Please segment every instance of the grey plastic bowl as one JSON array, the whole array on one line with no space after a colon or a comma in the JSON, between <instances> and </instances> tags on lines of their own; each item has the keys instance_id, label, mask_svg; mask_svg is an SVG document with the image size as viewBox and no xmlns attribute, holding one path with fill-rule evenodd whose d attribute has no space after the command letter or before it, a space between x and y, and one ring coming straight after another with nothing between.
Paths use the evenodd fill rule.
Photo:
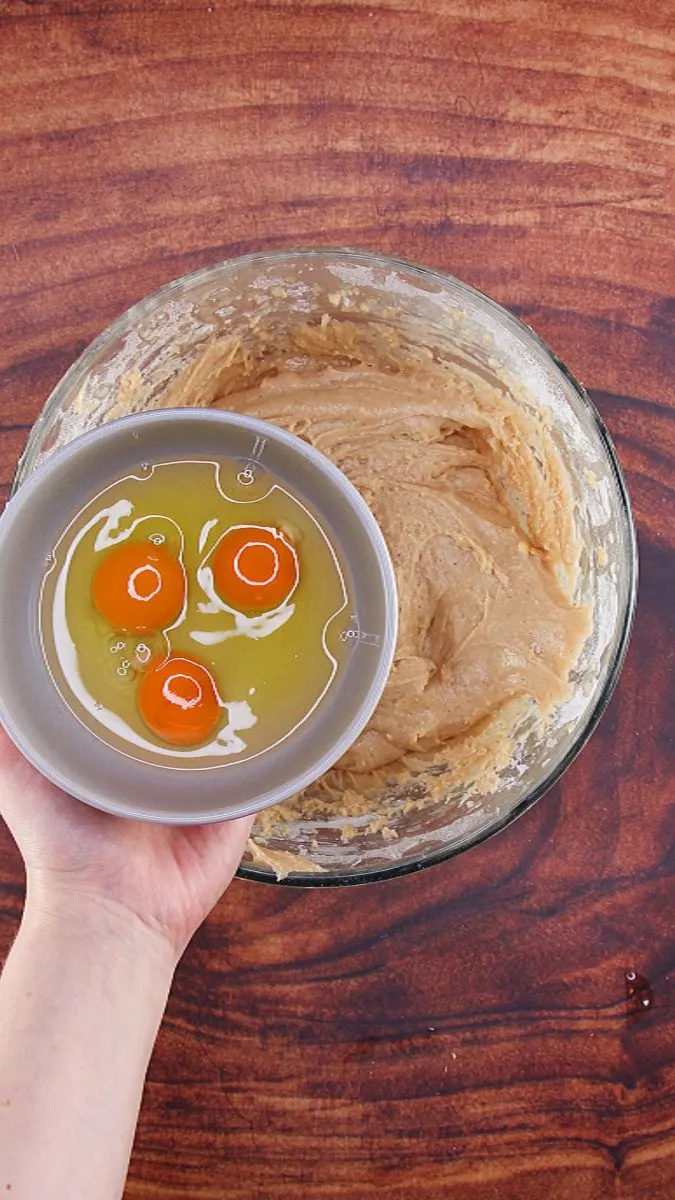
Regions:
<instances>
[{"instance_id":1,"label":"grey plastic bowl","mask_svg":"<svg viewBox=\"0 0 675 1200\"><path fill-rule=\"evenodd\" d=\"M393 568L382 534L364 500L336 467L306 443L266 422L226 412L183 409L156 411L114 421L80 437L49 458L10 500L0 520L0 721L21 751L45 776L77 798L116 815L181 824L202 823L250 814L282 801L315 781L344 754L368 722L379 700L391 667L397 635L397 595ZM351 648L328 693L308 720L281 744L245 762L225 764L206 771L172 768L132 759L99 739L75 717L58 693L45 662L39 634L39 597L47 560L72 516L102 487L145 462L159 462L177 458L228 458L248 462L258 437L265 438L264 466L314 509L341 551L353 603L340 619L346 627L370 631L368 639L350 638Z\"/></svg>"}]
</instances>

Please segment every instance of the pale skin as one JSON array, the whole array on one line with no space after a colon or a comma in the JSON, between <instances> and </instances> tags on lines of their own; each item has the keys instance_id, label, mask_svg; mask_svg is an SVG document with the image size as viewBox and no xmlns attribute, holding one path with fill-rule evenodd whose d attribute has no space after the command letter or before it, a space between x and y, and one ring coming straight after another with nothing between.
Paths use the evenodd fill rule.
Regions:
<instances>
[{"instance_id":1,"label":"pale skin","mask_svg":"<svg viewBox=\"0 0 675 1200\"><path fill-rule=\"evenodd\" d=\"M177 964L190 938L228 886L242 856L252 821L247 819L207 826L179 828L126 821L105 815L69 797L46 781L25 761L0 728L0 810L23 856L27 881L26 903L20 930L0 978L0 1200L119 1200L123 1191L147 1067Z\"/></svg>"}]
</instances>

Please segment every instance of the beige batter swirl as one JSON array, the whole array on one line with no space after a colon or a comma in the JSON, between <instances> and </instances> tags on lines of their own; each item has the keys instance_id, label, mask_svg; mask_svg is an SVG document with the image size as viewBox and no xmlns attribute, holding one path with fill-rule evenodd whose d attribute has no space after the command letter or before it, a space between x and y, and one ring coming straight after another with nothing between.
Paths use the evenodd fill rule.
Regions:
<instances>
[{"instance_id":1,"label":"beige batter swirl","mask_svg":"<svg viewBox=\"0 0 675 1200\"><path fill-rule=\"evenodd\" d=\"M340 467L368 502L386 538L396 571L400 601L400 633L393 671L377 710L365 732L317 790L261 817L263 823L297 816L306 804L341 799L345 814L367 811L374 788L395 774L399 778L419 760L440 759L452 769L469 769L471 747L479 747L482 771L504 765L512 716L534 702L543 717L569 690L569 674L590 626L588 610L575 602L579 555L569 480L544 416L530 411L478 375L463 368L396 360L396 353L371 353L331 355L332 338L346 339L345 328L324 320L320 331L304 331L314 347L325 350L325 362L258 364L251 387L238 388L231 370L232 350L215 347L172 390L167 403L216 404L271 421L308 441Z\"/></svg>"}]
</instances>

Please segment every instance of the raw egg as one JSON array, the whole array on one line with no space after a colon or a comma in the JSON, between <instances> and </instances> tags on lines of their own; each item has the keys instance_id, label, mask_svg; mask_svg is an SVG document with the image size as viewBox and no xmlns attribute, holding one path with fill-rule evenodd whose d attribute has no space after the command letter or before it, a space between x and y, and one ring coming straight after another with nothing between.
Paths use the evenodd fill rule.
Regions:
<instances>
[{"instance_id":1,"label":"raw egg","mask_svg":"<svg viewBox=\"0 0 675 1200\"><path fill-rule=\"evenodd\" d=\"M299 567L296 552L280 530L257 526L241 526L230 529L219 542L213 558L213 574L215 587L222 600L239 611L264 612L278 608L293 592L299 580Z\"/></svg>"},{"instance_id":2,"label":"raw egg","mask_svg":"<svg viewBox=\"0 0 675 1200\"><path fill-rule=\"evenodd\" d=\"M136 633L166 629L176 621L182 611L185 599L186 585L183 565L163 546L148 542L126 543L111 550L96 569L92 584L92 594L94 605L101 616L114 627Z\"/></svg>"},{"instance_id":3,"label":"raw egg","mask_svg":"<svg viewBox=\"0 0 675 1200\"><path fill-rule=\"evenodd\" d=\"M190 746L204 741L212 735L220 721L221 707L214 678L206 666L195 658L179 655L171 656L152 665L140 681L137 692L138 711L148 728L166 742L181 746Z\"/></svg>"}]
</instances>

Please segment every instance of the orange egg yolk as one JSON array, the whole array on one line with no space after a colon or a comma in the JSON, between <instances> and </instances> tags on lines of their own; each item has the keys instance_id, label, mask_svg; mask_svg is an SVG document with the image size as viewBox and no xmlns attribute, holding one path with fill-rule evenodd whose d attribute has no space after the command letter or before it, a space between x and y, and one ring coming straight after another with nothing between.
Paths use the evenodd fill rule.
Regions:
<instances>
[{"instance_id":1,"label":"orange egg yolk","mask_svg":"<svg viewBox=\"0 0 675 1200\"><path fill-rule=\"evenodd\" d=\"M190 746L204 741L217 729L222 711L214 679L207 667L197 660L187 656L171 655L167 659L155 662L141 678L137 691L137 704L142 719L152 732L165 741L180 746Z\"/></svg>"},{"instance_id":2,"label":"orange egg yolk","mask_svg":"<svg viewBox=\"0 0 675 1200\"><path fill-rule=\"evenodd\" d=\"M165 629L174 623L182 611L186 592L185 574L182 565L165 547L148 542L126 543L111 550L96 569L92 584L92 594L94 605L101 616L114 627L136 633Z\"/></svg>"},{"instance_id":3,"label":"orange egg yolk","mask_svg":"<svg viewBox=\"0 0 675 1200\"><path fill-rule=\"evenodd\" d=\"M280 531L256 526L245 526L229 530L217 545L213 560L213 576L216 590L223 601L238 611L265 612L279 607L291 594L299 579L298 559L294 549Z\"/></svg>"}]
</instances>

